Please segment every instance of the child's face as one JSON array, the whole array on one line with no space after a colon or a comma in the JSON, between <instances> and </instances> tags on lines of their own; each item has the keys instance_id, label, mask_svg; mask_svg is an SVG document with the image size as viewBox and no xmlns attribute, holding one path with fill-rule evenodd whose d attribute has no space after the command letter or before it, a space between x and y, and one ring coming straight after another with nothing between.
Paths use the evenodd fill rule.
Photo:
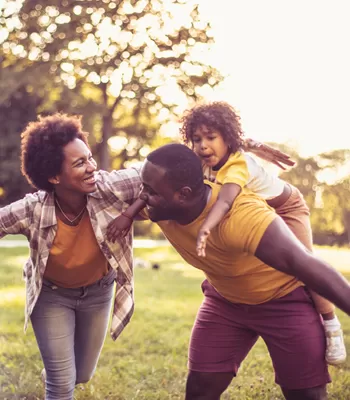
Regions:
<instances>
[{"instance_id":1,"label":"child's face","mask_svg":"<svg viewBox=\"0 0 350 400\"><path fill-rule=\"evenodd\" d=\"M194 151L207 166L214 167L221 163L224 158L226 163L228 151L228 146L225 142L221 134L217 131L210 130L210 129L203 125L195 131L192 138L193 148Z\"/></svg>"}]
</instances>

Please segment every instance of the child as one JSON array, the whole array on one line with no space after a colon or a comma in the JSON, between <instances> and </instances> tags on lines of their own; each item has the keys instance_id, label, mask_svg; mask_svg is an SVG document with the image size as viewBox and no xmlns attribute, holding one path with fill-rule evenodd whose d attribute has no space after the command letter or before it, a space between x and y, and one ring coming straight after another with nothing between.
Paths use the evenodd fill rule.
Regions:
<instances>
[{"instance_id":1,"label":"child","mask_svg":"<svg viewBox=\"0 0 350 400\"><path fill-rule=\"evenodd\" d=\"M181 132L184 140L187 144L191 144L194 151L202 161L205 179L216 182L222 185L218 198L201 227L198 234L197 245L197 254L205 257L206 240L211 231L224 217L243 188L247 188L264 198L267 202L283 219L295 235L308 249L312 252L312 234L309 217L309 210L299 190L275 176L269 174L250 156L244 152L244 139L239 117L235 111L229 104L222 102L216 102L195 107L184 117ZM328 301L315 293L311 292L317 310L322 315L327 338L326 361L334 365L344 362L346 358L346 352L340 323L334 311L335 307Z\"/></svg>"}]
</instances>

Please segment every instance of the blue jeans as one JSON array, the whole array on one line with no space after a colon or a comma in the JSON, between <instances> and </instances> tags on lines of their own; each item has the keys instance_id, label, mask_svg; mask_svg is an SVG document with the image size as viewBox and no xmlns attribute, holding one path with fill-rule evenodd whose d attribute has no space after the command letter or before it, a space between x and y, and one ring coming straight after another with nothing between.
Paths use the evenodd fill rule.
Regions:
<instances>
[{"instance_id":1,"label":"blue jeans","mask_svg":"<svg viewBox=\"0 0 350 400\"><path fill-rule=\"evenodd\" d=\"M46 400L58 399L63 400L72 400L75 384L88 382L94 373L105 338L107 330L114 288L115 271L111 269L102 279L91 285L85 287L70 289L58 287L45 280L39 297L31 316L31 321L46 372Z\"/></svg>"}]
</instances>

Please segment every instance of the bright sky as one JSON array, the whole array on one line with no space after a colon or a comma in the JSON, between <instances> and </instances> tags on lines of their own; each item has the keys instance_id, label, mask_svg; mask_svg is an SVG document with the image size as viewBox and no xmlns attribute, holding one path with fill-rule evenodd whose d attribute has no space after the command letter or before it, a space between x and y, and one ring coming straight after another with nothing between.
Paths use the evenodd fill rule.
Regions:
<instances>
[{"instance_id":1,"label":"bright sky","mask_svg":"<svg viewBox=\"0 0 350 400\"><path fill-rule=\"evenodd\" d=\"M299 149L301 155L310 155L339 148L350 148L350 1L346 0L209 0L201 0L202 11L212 23L216 39L216 44L210 56L211 63L229 75L222 86L212 99L226 100L240 112L243 127L246 133L259 140L282 142L286 142Z\"/></svg>"}]
</instances>

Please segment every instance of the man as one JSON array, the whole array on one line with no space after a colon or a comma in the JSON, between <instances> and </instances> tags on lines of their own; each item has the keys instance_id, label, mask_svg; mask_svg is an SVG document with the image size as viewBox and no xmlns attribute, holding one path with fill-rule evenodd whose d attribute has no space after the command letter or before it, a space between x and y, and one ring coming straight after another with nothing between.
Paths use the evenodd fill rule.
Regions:
<instances>
[{"instance_id":1,"label":"man","mask_svg":"<svg viewBox=\"0 0 350 400\"><path fill-rule=\"evenodd\" d=\"M196 239L198 230L220 191L217 185L203 181L201 165L196 155L188 147L178 144L171 144L162 147L149 154L142 170L143 187L140 198L146 202L149 218L158 224L169 241L189 264L204 271L207 279L201 284L205 298L200 308L192 333L189 354L189 372L186 390L186 399L217 400L226 389L235 375L241 363L260 335L267 345L275 370L276 380L287 400L323 400L327 398L326 385L330 381L325 360L325 337L319 316L314 308L304 284L330 300L350 315L350 285L338 272L306 250L294 236L285 224L264 201L252 193L245 191L239 195L227 217L212 231L207 244L207 254L205 258L198 257L196 251Z\"/></svg>"}]
</instances>

